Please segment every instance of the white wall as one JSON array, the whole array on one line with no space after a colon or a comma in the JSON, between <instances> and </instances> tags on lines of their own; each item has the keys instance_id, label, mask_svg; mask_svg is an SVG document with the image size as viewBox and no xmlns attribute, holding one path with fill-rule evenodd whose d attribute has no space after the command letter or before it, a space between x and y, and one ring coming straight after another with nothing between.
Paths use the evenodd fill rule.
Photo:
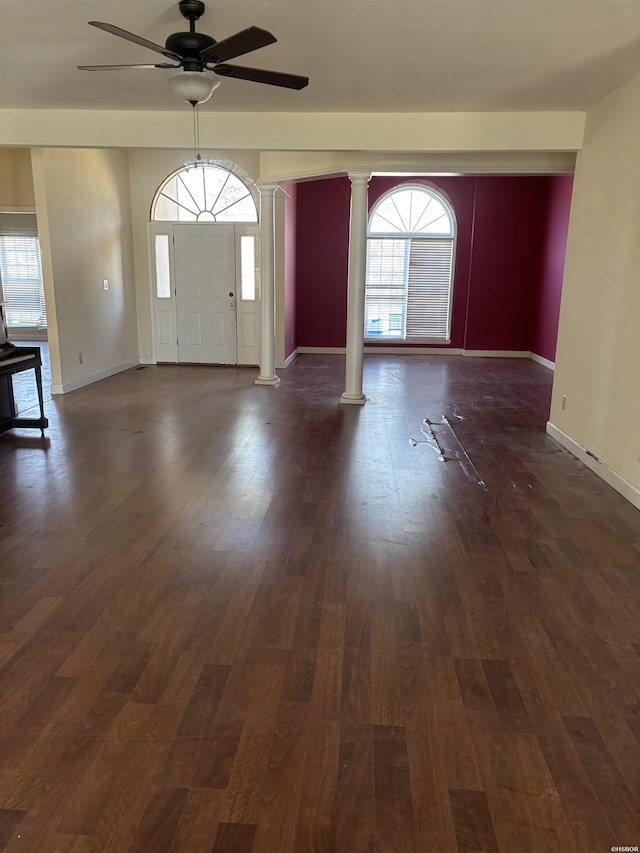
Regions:
<instances>
[{"instance_id":1,"label":"white wall","mask_svg":"<svg viewBox=\"0 0 640 853\"><path fill-rule=\"evenodd\" d=\"M150 278L147 235L147 225L149 221L151 204L158 188L167 176L178 169L187 161L193 160L193 149L178 150L133 150L129 152L129 164L134 255L137 306L139 353L143 361L150 360L152 356L152 324ZM259 153L245 151L201 150L202 159L228 160L236 163L256 182L259 176Z\"/></svg>"},{"instance_id":2,"label":"white wall","mask_svg":"<svg viewBox=\"0 0 640 853\"><path fill-rule=\"evenodd\" d=\"M35 197L43 255L43 272L48 308L53 387L54 394L71 390L137 363L138 358L128 161L127 152L104 150L39 149L32 152ZM103 288L103 279L109 280L109 290Z\"/></svg>"},{"instance_id":3,"label":"white wall","mask_svg":"<svg viewBox=\"0 0 640 853\"><path fill-rule=\"evenodd\" d=\"M35 211L35 203L31 162L31 153L29 149L0 148L0 210L7 211Z\"/></svg>"},{"instance_id":4,"label":"white wall","mask_svg":"<svg viewBox=\"0 0 640 853\"><path fill-rule=\"evenodd\" d=\"M549 431L640 508L640 75L636 76L588 112L584 145L577 158L569 231Z\"/></svg>"}]
</instances>

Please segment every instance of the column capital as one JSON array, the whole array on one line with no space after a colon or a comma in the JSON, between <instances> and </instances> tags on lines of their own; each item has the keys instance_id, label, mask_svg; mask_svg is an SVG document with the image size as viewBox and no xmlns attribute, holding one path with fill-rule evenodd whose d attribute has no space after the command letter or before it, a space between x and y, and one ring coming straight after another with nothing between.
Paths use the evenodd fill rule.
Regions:
<instances>
[{"instance_id":1,"label":"column capital","mask_svg":"<svg viewBox=\"0 0 640 853\"><path fill-rule=\"evenodd\" d=\"M262 183L258 181L256 185L260 194L264 194L266 195L275 193L279 186L277 183L269 182Z\"/></svg>"},{"instance_id":2,"label":"column capital","mask_svg":"<svg viewBox=\"0 0 640 853\"><path fill-rule=\"evenodd\" d=\"M368 184L371 178L371 172L362 170L351 170L347 173L350 181L352 185L357 184Z\"/></svg>"}]
</instances>

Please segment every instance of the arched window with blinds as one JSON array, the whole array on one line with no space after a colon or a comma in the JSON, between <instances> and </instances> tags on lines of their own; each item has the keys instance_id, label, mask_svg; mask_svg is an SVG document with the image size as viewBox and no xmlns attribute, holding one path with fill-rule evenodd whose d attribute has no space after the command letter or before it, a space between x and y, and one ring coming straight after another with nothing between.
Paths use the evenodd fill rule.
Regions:
<instances>
[{"instance_id":1,"label":"arched window with blinds","mask_svg":"<svg viewBox=\"0 0 640 853\"><path fill-rule=\"evenodd\" d=\"M417 343L449 343L451 328L451 311L456 232L454 212L445 198L431 187L404 184L391 190L376 203L370 214L368 231L365 309L365 339L369 341L401 341Z\"/></svg>"}]
</instances>

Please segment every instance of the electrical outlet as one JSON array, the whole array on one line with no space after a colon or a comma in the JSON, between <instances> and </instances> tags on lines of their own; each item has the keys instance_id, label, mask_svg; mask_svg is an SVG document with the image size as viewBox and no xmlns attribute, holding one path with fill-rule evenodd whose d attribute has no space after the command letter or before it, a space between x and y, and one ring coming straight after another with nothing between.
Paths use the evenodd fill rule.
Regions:
<instances>
[{"instance_id":1,"label":"electrical outlet","mask_svg":"<svg viewBox=\"0 0 640 853\"><path fill-rule=\"evenodd\" d=\"M566 406L566 395L563 395L562 398L562 402L561 406L562 410L565 410Z\"/></svg>"},{"instance_id":2,"label":"electrical outlet","mask_svg":"<svg viewBox=\"0 0 640 853\"><path fill-rule=\"evenodd\" d=\"M109 281L106 279L104 279L103 282L103 288L106 292L109 288Z\"/></svg>"},{"instance_id":3,"label":"electrical outlet","mask_svg":"<svg viewBox=\"0 0 640 853\"><path fill-rule=\"evenodd\" d=\"M83 354L80 352L78 355L79 364L82 364L83 362Z\"/></svg>"}]
</instances>

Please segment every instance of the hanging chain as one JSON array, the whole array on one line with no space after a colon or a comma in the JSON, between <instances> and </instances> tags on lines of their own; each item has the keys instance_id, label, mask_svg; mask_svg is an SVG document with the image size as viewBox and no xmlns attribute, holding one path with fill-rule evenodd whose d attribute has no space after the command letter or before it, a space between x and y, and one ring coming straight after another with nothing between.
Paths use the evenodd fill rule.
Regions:
<instances>
[{"instance_id":1,"label":"hanging chain","mask_svg":"<svg viewBox=\"0 0 640 853\"><path fill-rule=\"evenodd\" d=\"M200 139L199 116L198 102L192 103L193 109L193 122L194 144L194 162L197 166L201 161L200 148Z\"/></svg>"}]
</instances>

